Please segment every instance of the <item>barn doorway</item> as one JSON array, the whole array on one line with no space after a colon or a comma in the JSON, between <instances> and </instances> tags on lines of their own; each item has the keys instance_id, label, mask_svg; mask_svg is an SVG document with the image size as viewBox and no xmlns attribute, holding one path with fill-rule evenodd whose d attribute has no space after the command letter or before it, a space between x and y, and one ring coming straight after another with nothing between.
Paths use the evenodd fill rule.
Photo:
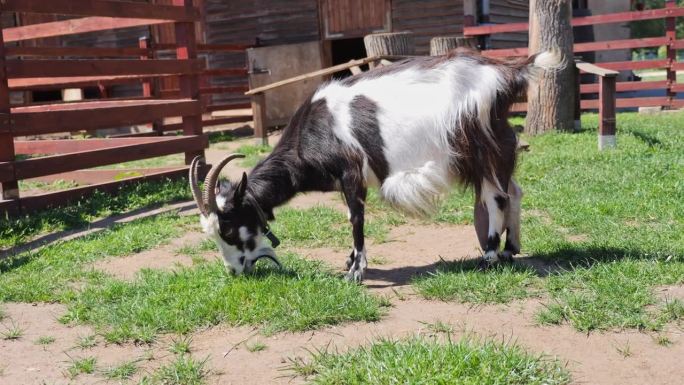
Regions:
<instances>
[{"instance_id":1,"label":"barn doorway","mask_svg":"<svg viewBox=\"0 0 684 385\"><path fill-rule=\"evenodd\" d=\"M353 38L349 39L333 40L329 41L330 45L332 65L336 65L346 63L352 60L358 59L366 57L365 47L363 42L363 38ZM334 76L337 79L351 76L351 72L347 70L339 73Z\"/></svg>"}]
</instances>

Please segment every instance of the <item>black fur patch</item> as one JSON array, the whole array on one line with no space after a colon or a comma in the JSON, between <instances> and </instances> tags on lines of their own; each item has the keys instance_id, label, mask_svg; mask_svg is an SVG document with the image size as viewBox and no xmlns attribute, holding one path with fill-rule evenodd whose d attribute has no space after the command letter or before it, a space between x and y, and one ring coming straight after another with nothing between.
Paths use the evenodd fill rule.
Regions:
<instances>
[{"instance_id":1,"label":"black fur patch","mask_svg":"<svg viewBox=\"0 0 684 385\"><path fill-rule=\"evenodd\" d=\"M381 183L388 176L389 166L384 154L384 143L381 134L377 114L378 108L376 103L364 96L359 95L354 98L350 105L350 112L352 116L351 129L354 136L358 140L367 156L369 161L369 165L378 178Z\"/></svg>"},{"instance_id":2,"label":"black fur patch","mask_svg":"<svg viewBox=\"0 0 684 385\"><path fill-rule=\"evenodd\" d=\"M500 236L497 232L494 236L491 236L487 238L486 252L488 251L497 250L500 244Z\"/></svg>"},{"instance_id":3,"label":"black fur patch","mask_svg":"<svg viewBox=\"0 0 684 385\"><path fill-rule=\"evenodd\" d=\"M498 194L495 198L495 200L497 204L499 210L502 211L506 208L507 202L508 201L506 197L499 195Z\"/></svg>"}]
</instances>

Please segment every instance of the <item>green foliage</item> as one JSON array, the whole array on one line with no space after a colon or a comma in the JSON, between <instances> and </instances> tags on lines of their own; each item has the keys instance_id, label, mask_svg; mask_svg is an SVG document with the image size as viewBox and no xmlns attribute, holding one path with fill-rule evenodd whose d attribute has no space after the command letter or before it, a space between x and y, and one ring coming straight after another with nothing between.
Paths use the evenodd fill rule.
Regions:
<instances>
[{"instance_id":1,"label":"green foliage","mask_svg":"<svg viewBox=\"0 0 684 385\"><path fill-rule=\"evenodd\" d=\"M67 370L69 375L72 379L82 374L93 374L96 368L97 361L96 357L86 357L88 358L77 359L72 361L71 366Z\"/></svg>"},{"instance_id":2,"label":"green foliage","mask_svg":"<svg viewBox=\"0 0 684 385\"><path fill-rule=\"evenodd\" d=\"M138 369L136 361L128 361L112 367L109 367L103 370L102 373L105 378L109 380L115 380L124 381L130 379L136 373Z\"/></svg>"},{"instance_id":3,"label":"green foliage","mask_svg":"<svg viewBox=\"0 0 684 385\"><path fill-rule=\"evenodd\" d=\"M240 147L236 152L242 154L246 156L240 163L242 167L253 168L261 160L268 154L272 151L272 147L268 145L244 145Z\"/></svg>"},{"instance_id":4,"label":"green foliage","mask_svg":"<svg viewBox=\"0 0 684 385\"><path fill-rule=\"evenodd\" d=\"M160 368L150 375L143 378L140 382L141 385L201 385L206 383L206 378L209 374L209 370L206 368L207 360L198 361L188 356L178 356L175 361Z\"/></svg>"},{"instance_id":5,"label":"green foliage","mask_svg":"<svg viewBox=\"0 0 684 385\"><path fill-rule=\"evenodd\" d=\"M380 340L367 347L356 348L344 354L336 354L325 351L313 352L310 362L294 361L290 369L301 376L312 376L312 384L343 384L352 385L371 384L375 385L392 384L446 384L455 383L467 385L507 384L548 385L570 383L570 377L566 370L557 362L530 355L517 346L501 344L489 341L482 342L466 339L454 343L450 339L442 343L432 340L414 338L400 341Z\"/></svg>"}]
</instances>

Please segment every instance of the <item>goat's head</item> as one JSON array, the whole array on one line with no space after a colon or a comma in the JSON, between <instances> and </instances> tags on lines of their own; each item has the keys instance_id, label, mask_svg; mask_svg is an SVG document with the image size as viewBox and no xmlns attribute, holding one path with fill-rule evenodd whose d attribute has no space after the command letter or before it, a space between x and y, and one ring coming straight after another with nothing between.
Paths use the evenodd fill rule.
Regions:
<instances>
[{"instance_id":1,"label":"goat's head","mask_svg":"<svg viewBox=\"0 0 684 385\"><path fill-rule=\"evenodd\" d=\"M257 203L250 199L247 194L247 176L244 172L240 182L235 184L228 181L218 182L220 172L231 160L245 157L240 154L232 154L225 158L209 171L204 182L204 191L201 192L198 183L198 165L204 161L198 156L191 162L189 179L193 196L201 214L200 222L205 233L213 237L220 248L226 267L236 274L251 271L258 260L262 258L267 258L280 266L273 249L263 241L264 231L268 231L268 220L273 218L267 218Z\"/></svg>"}]
</instances>

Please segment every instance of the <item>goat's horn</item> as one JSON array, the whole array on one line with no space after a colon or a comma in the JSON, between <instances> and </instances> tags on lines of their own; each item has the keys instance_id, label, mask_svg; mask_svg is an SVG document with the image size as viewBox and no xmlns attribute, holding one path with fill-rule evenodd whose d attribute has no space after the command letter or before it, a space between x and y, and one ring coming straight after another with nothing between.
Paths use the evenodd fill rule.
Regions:
<instances>
[{"instance_id":1,"label":"goat's horn","mask_svg":"<svg viewBox=\"0 0 684 385\"><path fill-rule=\"evenodd\" d=\"M203 200L209 212L218 212L219 210L216 201L216 195L215 190L219 175L223 168L231 161L238 158L243 158L246 156L242 154L231 154L225 158L210 170L205 180Z\"/></svg>"},{"instance_id":2,"label":"goat's horn","mask_svg":"<svg viewBox=\"0 0 684 385\"><path fill-rule=\"evenodd\" d=\"M206 207L202 199L202 195L198 183L198 166L200 163L204 163L204 159L200 156L196 156L192 161L189 170L189 182L193 197L202 215L206 217L208 215Z\"/></svg>"}]
</instances>

